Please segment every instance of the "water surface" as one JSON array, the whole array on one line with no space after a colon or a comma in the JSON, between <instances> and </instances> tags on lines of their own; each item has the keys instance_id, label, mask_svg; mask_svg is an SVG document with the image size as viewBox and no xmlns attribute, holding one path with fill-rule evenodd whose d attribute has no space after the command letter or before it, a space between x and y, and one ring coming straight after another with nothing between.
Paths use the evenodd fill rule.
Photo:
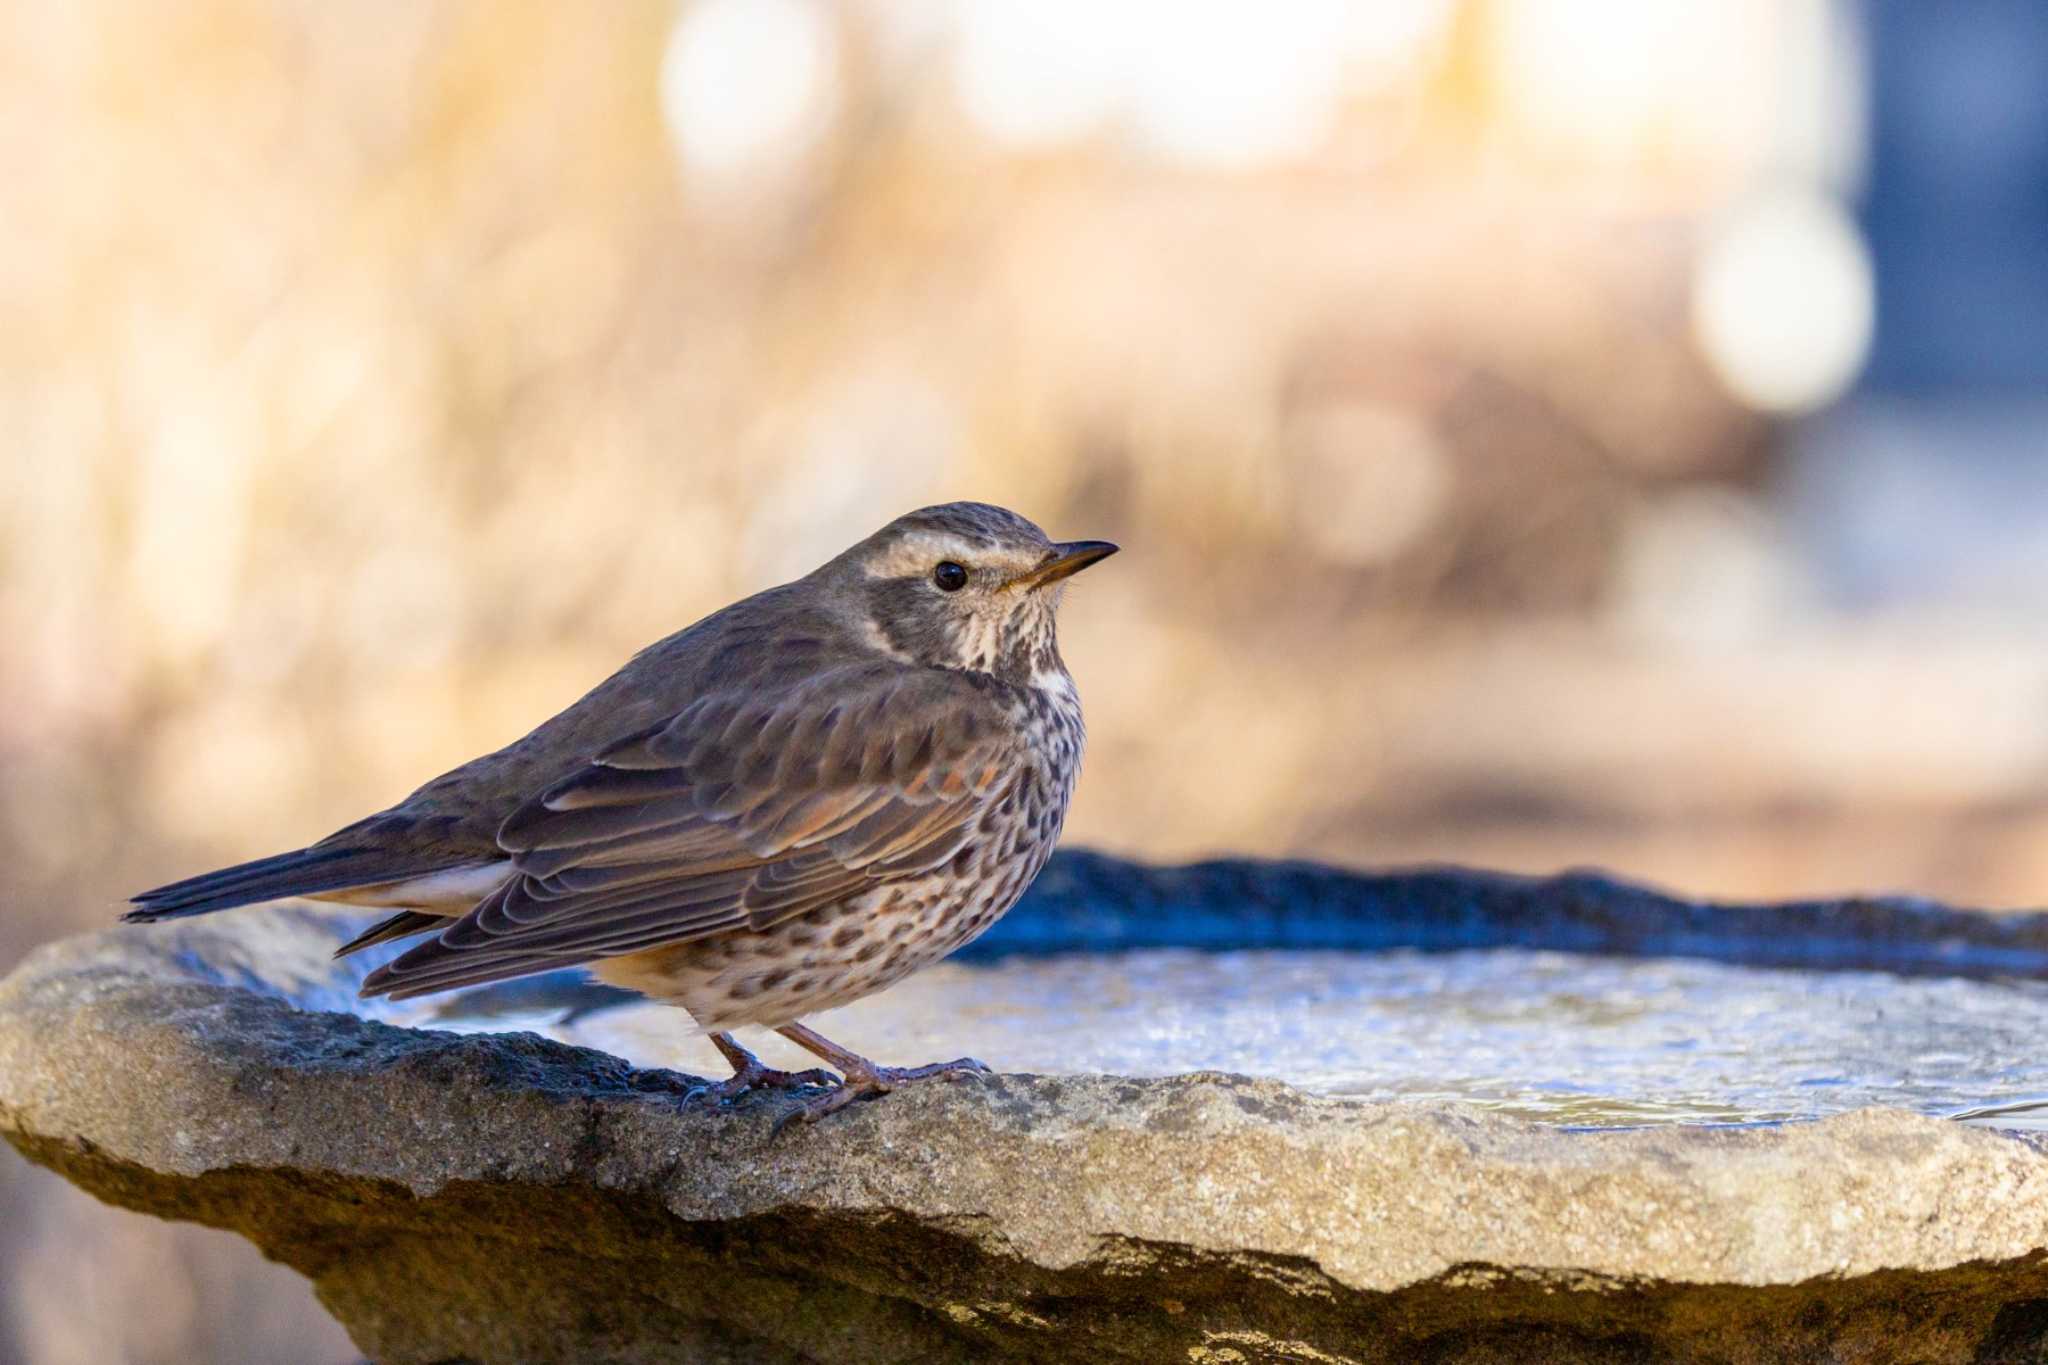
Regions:
<instances>
[{"instance_id":1,"label":"water surface","mask_svg":"<svg viewBox=\"0 0 2048 1365\"><path fill-rule=\"evenodd\" d=\"M1154 1076L1211 1069L1274 1077L1318 1093L1364 1099L1459 1102L1563 1126L1786 1122L1879 1104L2015 1127L2048 1126L2048 1063L2040 1058L2048 982L1771 969L1680 958L1629 958L1498 948L1449 952L1149 949L941 964L880 995L809 1020L818 1030L881 1061L911 1063L972 1055L1003 1071ZM395 1021L461 1028L526 1027L649 1065L723 1076L717 1055L678 1011L639 1003L574 1018L506 996L414 1002L386 1015ZM809 1065L803 1054L768 1033L742 1038L775 1064Z\"/></svg>"}]
</instances>

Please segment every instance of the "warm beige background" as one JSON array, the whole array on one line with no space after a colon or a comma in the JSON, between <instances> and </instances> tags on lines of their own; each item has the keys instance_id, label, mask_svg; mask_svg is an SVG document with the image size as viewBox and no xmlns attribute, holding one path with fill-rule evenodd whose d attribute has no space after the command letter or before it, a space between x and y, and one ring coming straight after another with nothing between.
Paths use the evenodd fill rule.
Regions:
<instances>
[{"instance_id":1,"label":"warm beige background","mask_svg":"<svg viewBox=\"0 0 2048 1365\"><path fill-rule=\"evenodd\" d=\"M1362 864L1450 859L1537 870L1591 862L1702 894L1775 895L1869 887L2023 904L2047 884L2048 658L2000 621L1831 611L1773 494L1786 457L1777 432L1716 382L1688 327L1702 240L1774 148L1772 62L1791 60L1785 17L1814 7L1730 0L1707 30L1635 34L1671 72L1600 86L1607 54L1551 30L1584 6L1424 5L1338 69L1313 131L1278 149L1201 140L1220 93L1169 89L1031 145L1001 137L1005 45L946 6L827 5L819 80L792 137L725 166L692 127L691 80L769 81L775 69L708 67L668 4L21 3L0 6L0 432L0 879L0 969L51 936L105 925L134 888L306 841L546 717L640 646L732 598L798 573L903 509L958 496L1012 504L1060 535L1119 539L1127 552L1076 586L1064 631L1093 736L1071 838L1150 858L1297 852ZM0 1166L0 1358L37 1362L342 1360L349 1349L296 1281L222 1238L104 1211L8 1156Z\"/></svg>"}]
</instances>

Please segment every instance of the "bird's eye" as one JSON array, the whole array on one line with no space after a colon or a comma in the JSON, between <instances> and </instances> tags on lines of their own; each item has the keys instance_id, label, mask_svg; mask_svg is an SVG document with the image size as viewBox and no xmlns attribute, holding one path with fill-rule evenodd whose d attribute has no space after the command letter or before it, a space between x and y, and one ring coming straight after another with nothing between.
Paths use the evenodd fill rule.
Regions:
<instances>
[{"instance_id":1,"label":"bird's eye","mask_svg":"<svg viewBox=\"0 0 2048 1365\"><path fill-rule=\"evenodd\" d=\"M968 570L959 563L951 561L942 561L933 569L932 580L941 591L950 593L958 591L966 585L968 578Z\"/></svg>"}]
</instances>

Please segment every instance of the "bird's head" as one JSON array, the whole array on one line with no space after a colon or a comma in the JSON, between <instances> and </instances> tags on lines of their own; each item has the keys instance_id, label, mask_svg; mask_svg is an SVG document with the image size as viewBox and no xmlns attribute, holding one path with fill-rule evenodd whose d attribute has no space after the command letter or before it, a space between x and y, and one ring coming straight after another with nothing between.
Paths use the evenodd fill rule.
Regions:
<instances>
[{"instance_id":1,"label":"bird's head","mask_svg":"<svg viewBox=\"0 0 2048 1365\"><path fill-rule=\"evenodd\" d=\"M1057 652L1054 623L1067 578L1117 551L1117 545L1102 541L1055 542L1030 521L1004 508L961 501L926 508L901 516L820 571L838 575L871 645L920 664L990 673L1023 685L1065 673Z\"/></svg>"}]
</instances>

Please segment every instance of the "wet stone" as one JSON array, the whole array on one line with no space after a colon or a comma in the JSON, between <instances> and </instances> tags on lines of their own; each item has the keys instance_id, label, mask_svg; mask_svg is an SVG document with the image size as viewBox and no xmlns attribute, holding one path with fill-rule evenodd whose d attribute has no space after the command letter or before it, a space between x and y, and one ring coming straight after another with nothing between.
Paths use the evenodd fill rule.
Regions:
<instances>
[{"instance_id":1,"label":"wet stone","mask_svg":"<svg viewBox=\"0 0 2048 1365\"><path fill-rule=\"evenodd\" d=\"M797 1095L763 1094L724 1108L687 1100L693 1074L724 1073L679 1017L565 976L367 1011L352 996L366 963L328 959L364 916L297 905L89 936L42 949L0 984L0 1131L20 1150L115 1204L232 1229L305 1274L368 1356L379 1361L1479 1360L2039 1359L2048 1342L2048 1158L2023 1129L2047 1087L2030 1047L2048 979L2048 924L1893 901L1711 908L1589 876L1538 882L1455 871L1366 877L1299 864L1152 869L1068 854L972 954L812 1023L887 1063L980 1056L998 1075L919 1086L774 1135ZM763 1045L770 1064L811 1060Z\"/></svg>"}]
</instances>

